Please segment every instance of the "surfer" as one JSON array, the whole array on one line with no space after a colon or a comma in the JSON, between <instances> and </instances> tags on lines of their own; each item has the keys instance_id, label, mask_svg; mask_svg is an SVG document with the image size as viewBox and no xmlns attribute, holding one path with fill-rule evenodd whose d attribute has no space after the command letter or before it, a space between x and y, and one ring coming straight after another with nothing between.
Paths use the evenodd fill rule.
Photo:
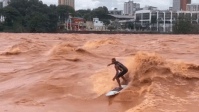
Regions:
<instances>
[{"instance_id":1,"label":"surfer","mask_svg":"<svg viewBox=\"0 0 199 112\"><path fill-rule=\"evenodd\" d=\"M109 66L113 64L115 65L116 73L115 78L114 76L113 81L116 79L119 85L119 88L122 89L119 78L121 77L127 84L127 81L124 76L128 71L127 67L126 67L121 63L118 61L117 62L115 58L112 58L112 63L107 65Z\"/></svg>"}]
</instances>

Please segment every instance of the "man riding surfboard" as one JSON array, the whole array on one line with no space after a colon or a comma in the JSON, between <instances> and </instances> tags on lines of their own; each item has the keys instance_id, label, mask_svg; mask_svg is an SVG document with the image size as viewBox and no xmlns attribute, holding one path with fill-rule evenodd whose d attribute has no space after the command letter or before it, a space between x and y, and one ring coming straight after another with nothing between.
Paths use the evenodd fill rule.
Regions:
<instances>
[{"instance_id":1,"label":"man riding surfboard","mask_svg":"<svg viewBox=\"0 0 199 112\"><path fill-rule=\"evenodd\" d=\"M127 84L127 81L124 76L128 71L127 67L126 67L121 63L118 61L117 62L115 58L112 58L112 63L107 65L109 66L113 64L115 65L116 74L114 78L113 77L113 81L116 79L119 85L119 88L122 89L119 78L121 77Z\"/></svg>"}]
</instances>

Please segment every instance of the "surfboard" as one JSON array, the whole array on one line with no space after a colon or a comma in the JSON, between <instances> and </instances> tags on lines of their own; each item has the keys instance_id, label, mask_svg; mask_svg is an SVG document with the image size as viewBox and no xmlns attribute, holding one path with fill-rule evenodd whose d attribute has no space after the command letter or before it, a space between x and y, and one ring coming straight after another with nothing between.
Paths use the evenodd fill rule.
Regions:
<instances>
[{"instance_id":1,"label":"surfboard","mask_svg":"<svg viewBox=\"0 0 199 112\"><path fill-rule=\"evenodd\" d=\"M112 90L108 93L107 92L106 96L113 96L119 94L117 93L121 93L119 92L124 89L127 85L121 85L122 87L122 89L120 89L116 88Z\"/></svg>"}]
</instances>

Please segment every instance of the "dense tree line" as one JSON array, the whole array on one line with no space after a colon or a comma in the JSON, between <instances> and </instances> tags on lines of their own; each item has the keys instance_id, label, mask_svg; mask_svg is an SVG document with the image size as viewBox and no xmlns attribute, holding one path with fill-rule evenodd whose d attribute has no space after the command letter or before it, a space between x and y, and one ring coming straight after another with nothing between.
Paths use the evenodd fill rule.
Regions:
<instances>
[{"instance_id":1,"label":"dense tree line","mask_svg":"<svg viewBox=\"0 0 199 112\"><path fill-rule=\"evenodd\" d=\"M10 4L6 7L0 10L0 14L4 16L5 17L5 21L4 22L0 24L0 29L1 31L19 32L53 32L57 30L57 23L65 21L66 17L67 19L70 12L73 16L75 13L75 12L73 8L69 6L58 6L52 5L48 6L41 1L37 0L12 0Z\"/></svg>"},{"instance_id":2,"label":"dense tree line","mask_svg":"<svg viewBox=\"0 0 199 112\"><path fill-rule=\"evenodd\" d=\"M173 33L178 34L198 34L199 32L199 27L197 23L193 24L194 21L191 22L191 18L190 17L186 17L180 16L175 23L173 27Z\"/></svg>"},{"instance_id":3,"label":"dense tree line","mask_svg":"<svg viewBox=\"0 0 199 112\"><path fill-rule=\"evenodd\" d=\"M5 21L0 23L0 31L9 32L56 32L59 24L57 23L63 23L68 19L69 15L70 14L77 17L81 17L85 19L87 21L93 21L93 18L97 17L101 19L108 27L109 24L109 29L115 29L119 27L121 27L116 24L118 22L113 22L111 27L110 22L107 15L108 14L108 10L106 6L96 8L92 10L91 9L83 10L79 10L75 11L72 7L68 6L60 5L59 6L53 5L48 6L41 1L37 0L11 0L11 2L7 7L0 9L0 15L2 15L5 19ZM175 23L173 27L173 33L179 34L198 33L199 33L199 27L197 23L193 23L194 21L191 22L191 18L179 17ZM136 20L134 23L132 22L125 24L125 28L133 29L135 27L136 29L140 29L140 25L136 23L139 22L139 18L136 18ZM152 23L153 27L156 22L157 22L155 17L152 17Z\"/></svg>"},{"instance_id":4,"label":"dense tree line","mask_svg":"<svg viewBox=\"0 0 199 112\"><path fill-rule=\"evenodd\" d=\"M108 8L104 6L103 7L99 7L92 10L90 9L84 10L80 9L82 10L77 10L75 14L75 16L84 18L84 20L89 21L93 21L93 17L94 18L96 17L100 19L100 21L104 21L103 22L106 26L110 24L110 23L109 19L111 18L106 18L105 15L106 15L110 12L108 12Z\"/></svg>"},{"instance_id":5,"label":"dense tree line","mask_svg":"<svg viewBox=\"0 0 199 112\"><path fill-rule=\"evenodd\" d=\"M108 14L108 10L107 7L99 7L95 9L91 10L90 9L84 10L79 10L75 12L75 11L72 7L68 6L60 5L59 6L53 5L48 6L41 1L37 0L11 0L11 3L6 7L0 10L0 15L4 16L5 20L4 22L0 23L0 31L9 32L56 32L59 24L57 23L64 23L68 18L70 13L72 16L81 17L85 19L85 20L92 21L94 17L99 17L104 14ZM109 21L103 21L107 24L109 24Z\"/></svg>"},{"instance_id":6,"label":"dense tree line","mask_svg":"<svg viewBox=\"0 0 199 112\"><path fill-rule=\"evenodd\" d=\"M173 33L180 34L187 34L191 32L192 26L190 19L191 18L179 17L177 21L175 23L173 27Z\"/></svg>"},{"instance_id":7,"label":"dense tree line","mask_svg":"<svg viewBox=\"0 0 199 112\"><path fill-rule=\"evenodd\" d=\"M81 17L88 21L92 21L94 17L96 17L100 18L100 16L108 14L108 8L104 6L103 7L99 7L92 10L91 9L83 10L77 10L75 16Z\"/></svg>"}]
</instances>

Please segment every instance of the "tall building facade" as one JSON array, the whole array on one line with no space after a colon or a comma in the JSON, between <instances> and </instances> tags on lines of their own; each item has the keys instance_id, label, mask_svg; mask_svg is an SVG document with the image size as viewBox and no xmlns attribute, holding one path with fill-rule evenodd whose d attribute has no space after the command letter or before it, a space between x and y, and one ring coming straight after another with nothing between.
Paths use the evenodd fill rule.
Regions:
<instances>
[{"instance_id":1,"label":"tall building facade","mask_svg":"<svg viewBox=\"0 0 199 112\"><path fill-rule=\"evenodd\" d=\"M187 4L191 4L191 0L173 0L173 11L182 11L180 10L185 11L186 11Z\"/></svg>"},{"instance_id":2,"label":"tall building facade","mask_svg":"<svg viewBox=\"0 0 199 112\"><path fill-rule=\"evenodd\" d=\"M187 5L187 4L191 4L191 0L181 0L181 9L184 11L188 10L186 9Z\"/></svg>"},{"instance_id":3,"label":"tall building facade","mask_svg":"<svg viewBox=\"0 0 199 112\"><path fill-rule=\"evenodd\" d=\"M136 12L139 8L140 10L140 4L136 3L132 2L134 1L128 1L130 2L125 2L124 5L124 14L127 15L134 15L135 14L135 10Z\"/></svg>"},{"instance_id":4,"label":"tall building facade","mask_svg":"<svg viewBox=\"0 0 199 112\"><path fill-rule=\"evenodd\" d=\"M58 0L58 5L68 5L74 8L75 10L75 0Z\"/></svg>"}]
</instances>

